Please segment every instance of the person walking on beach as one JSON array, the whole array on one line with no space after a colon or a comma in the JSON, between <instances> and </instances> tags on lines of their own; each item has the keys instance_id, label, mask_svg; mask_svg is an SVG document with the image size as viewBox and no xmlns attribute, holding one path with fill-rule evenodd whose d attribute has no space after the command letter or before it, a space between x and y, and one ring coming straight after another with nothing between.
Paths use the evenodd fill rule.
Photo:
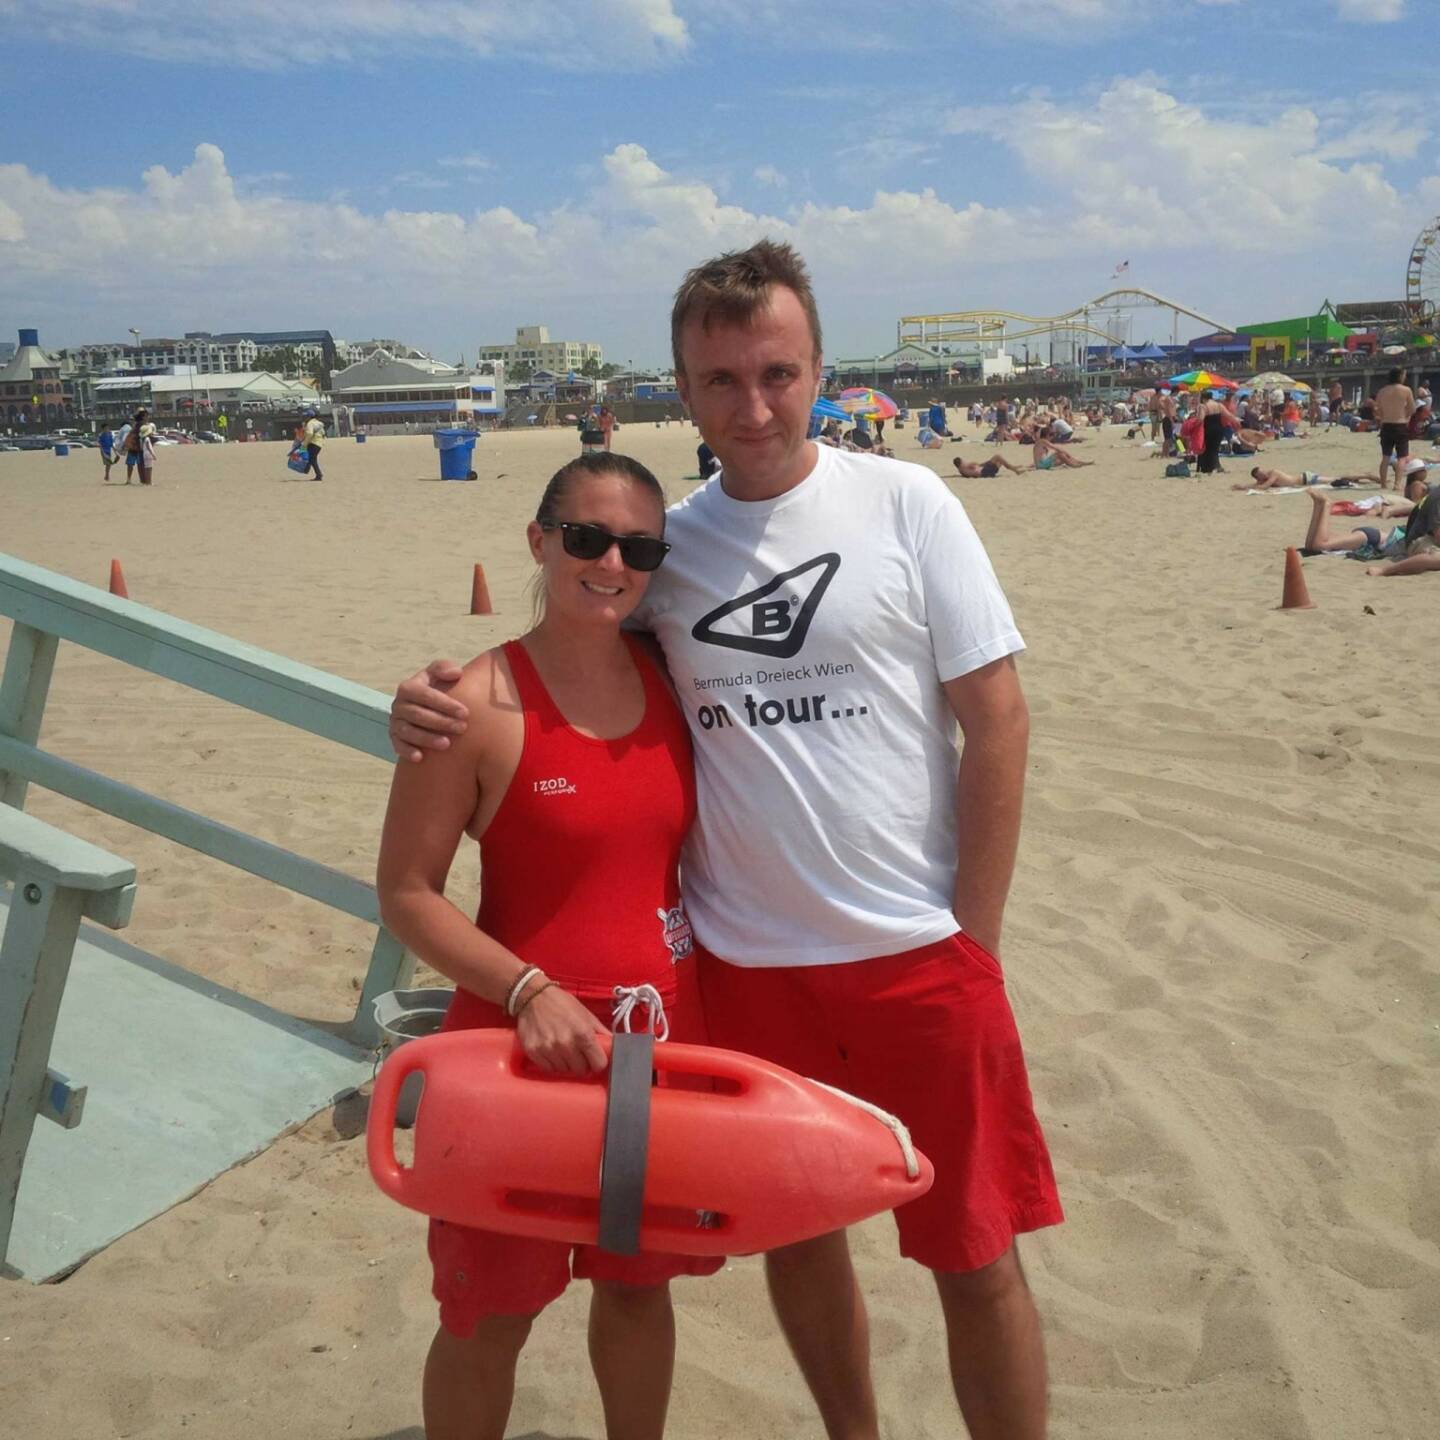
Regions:
<instances>
[{"instance_id":1,"label":"person walking on beach","mask_svg":"<svg viewBox=\"0 0 1440 1440\"><path fill-rule=\"evenodd\" d=\"M157 429L149 418L149 411L143 407L135 412L130 423L122 432L118 444L125 461L127 487L130 483L132 472L138 473L139 482L143 486L152 485L155 454L153 438Z\"/></svg>"},{"instance_id":2,"label":"person walking on beach","mask_svg":"<svg viewBox=\"0 0 1440 1440\"><path fill-rule=\"evenodd\" d=\"M616 417L613 411L607 404L602 404L599 413L599 427L601 431L603 447L606 452L611 451L613 434L616 424Z\"/></svg>"},{"instance_id":3,"label":"person walking on beach","mask_svg":"<svg viewBox=\"0 0 1440 1440\"><path fill-rule=\"evenodd\" d=\"M1390 370L1387 382L1374 396L1375 417L1379 424L1379 441L1381 453L1379 472L1380 489L1387 490L1387 471L1393 471L1394 487L1397 492L1403 487L1401 462L1409 456L1410 420L1416 409L1415 396L1405 383L1405 369L1397 367Z\"/></svg>"},{"instance_id":4,"label":"person walking on beach","mask_svg":"<svg viewBox=\"0 0 1440 1440\"><path fill-rule=\"evenodd\" d=\"M928 468L815 445L804 438L821 377L821 329L805 264L789 246L765 240L692 269L675 296L670 333L678 388L722 471L669 512L675 557L632 616L658 637L696 742L698 820L682 868L712 1041L757 1055L865 1098L900 1116L936 1167L935 1188L896 1213L901 1253L932 1271L941 1302L955 1394L974 1440L1038 1440L1046 1431L1045 1361L1039 1318L1020 1265L1015 1237L1063 1219L997 954L1018 839L1029 719L1013 656L1024 647L982 545L960 503ZM776 1313L832 1440L878 1440L865 1308L842 1231L767 1254L767 1278ZM441 661L402 684L392 709L391 743L412 761L464 734L467 707L444 693L460 669Z\"/></svg>"},{"instance_id":5,"label":"person walking on beach","mask_svg":"<svg viewBox=\"0 0 1440 1440\"><path fill-rule=\"evenodd\" d=\"M111 469L116 462L115 435L107 423L97 436L97 444L102 461L103 470L102 483L108 484Z\"/></svg>"},{"instance_id":6,"label":"person walking on beach","mask_svg":"<svg viewBox=\"0 0 1440 1440\"><path fill-rule=\"evenodd\" d=\"M325 427L313 408L308 408L303 411L304 421L299 438L307 453L307 470L308 478L314 481L320 481L324 478L319 465L319 457L325 438Z\"/></svg>"},{"instance_id":7,"label":"person walking on beach","mask_svg":"<svg viewBox=\"0 0 1440 1440\"><path fill-rule=\"evenodd\" d=\"M521 637L466 664L452 692L471 718L466 732L423 766L396 766L379 858L377 886L384 923L416 954L457 984L443 1030L513 1027L525 1055L544 1071L584 1075L608 1063L597 1039L640 1005L659 1037L705 1044L690 930L680 898L678 861L696 802L687 727L649 643L622 632L668 553L663 492L651 472L627 457L590 454L571 461L551 478L526 536L541 579L542 619ZM432 1220L428 1242L441 1323L426 1360L423 1389L426 1440L501 1440L511 1406L517 1361L536 1315L562 1293L572 1277L591 1280L590 1351L610 1437L661 1440L673 1374L674 1326L668 1283L675 1276L713 1274L724 1260L645 1253L627 1258L587 1246L518 1237ZM464 833L479 840L484 875L476 920L445 899L446 877Z\"/></svg>"},{"instance_id":8,"label":"person walking on beach","mask_svg":"<svg viewBox=\"0 0 1440 1440\"><path fill-rule=\"evenodd\" d=\"M1179 453L1176 441L1177 408L1174 396L1167 390L1159 393L1158 398L1160 412L1161 432L1163 441L1162 456L1169 458Z\"/></svg>"},{"instance_id":9,"label":"person walking on beach","mask_svg":"<svg viewBox=\"0 0 1440 1440\"><path fill-rule=\"evenodd\" d=\"M1196 413L1201 421L1201 448L1197 467L1200 473L1214 473L1222 470L1219 461L1221 444L1227 427L1239 432L1242 423L1233 412L1211 393L1199 406Z\"/></svg>"}]
</instances>

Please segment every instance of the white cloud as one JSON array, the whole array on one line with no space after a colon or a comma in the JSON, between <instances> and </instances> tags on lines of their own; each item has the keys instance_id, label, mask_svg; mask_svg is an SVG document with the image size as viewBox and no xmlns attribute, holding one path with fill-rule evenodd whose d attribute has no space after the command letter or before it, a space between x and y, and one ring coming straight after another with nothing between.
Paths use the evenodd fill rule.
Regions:
<instances>
[{"instance_id":1,"label":"white cloud","mask_svg":"<svg viewBox=\"0 0 1440 1440\"><path fill-rule=\"evenodd\" d=\"M391 185L417 189L439 190L452 188L455 183L453 179L436 175L430 172L419 170L412 170L396 173L391 180Z\"/></svg>"},{"instance_id":2,"label":"white cloud","mask_svg":"<svg viewBox=\"0 0 1440 1440\"><path fill-rule=\"evenodd\" d=\"M895 133L870 135L857 143L840 148L836 153L837 160L847 169L855 167L873 174L882 175L918 163L931 163L935 157L936 147L933 141Z\"/></svg>"},{"instance_id":3,"label":"white cloud","mask_svg":"<svg viewBox=\"0 0 1440 1440\"><path fill-rule=\"evenodd\" d=\"M970 108L951 117L950 128L957 133L985 133L1014 149L1027 172L1070 202L1077 226L1089 234L1108 234L1135 249L1143 245L1281 254L1316 249L1316 237L1338 231L1343 218L1362 217L1376 239L1406 216L1406 205L1375 163L1337 164L1338 159L1366 153L1387 153L1386 144L1340 140L1327 159L1317 114L1303 107L1288 108L1263 123L1218 118L1144 81L1120 79L1089 104L1062 104L1038 98L1010 107Z\"/></svg>"},{"instance_id":4,"label":"white cloud","mask_svg":"<svg viewBox=\"0 0 1440 1440\"><path fill-rule=\"evenodd\" d=\"M1359 23L1390 23L1404 19L1406 8L1405 0L1336 0L1336 13L1341 20Z\"/></svg>"},{"instance_id":5,"label":"white cloud","mask_svg":"<svg viewBox=\"0 0 1440 1440\"><path fill-rule=\"evenodd\" d=\"M938 137L950 188L891 185L859 204L780 203L772 214L727 202L707 176L668 169L641 144L614 145L566 204L523 215L504 205L468 207L449 197L423 209L419 189L387 209L366 211L340 196L297 203L272 187L236 184L218 147L202 143L183 169L152 165L132 187L66 188L20 164L0 165L0 310L37 318L58 344L119 334L136 322L149 331L324 323L339 334L395 333L448 350L537 315L577 317L586 334L625 338L626 353L660 355L667 298L686 267L766 234L793 241L813 266L837 348L888 331L896 314L995 303L1022 310L1063 309L1100 290L1118 255L1134 257L1129 278L1234 320L1247 283L1278 308L1315 303L1308 290L1349 274L1357 291L1396 289L1405 247L1440 195L1440 175L1403 194L1384 176L1383 160L1412 153L1394 106L1350 109L1351 133L1332 134L1337 119L1295 106L1261 121L1236 119L1178 100L1153 81L1123 80L1086 99L1029 98L1010 106L967 106ZM1000 207L964 191L965 151L977 134L982 144L1006 146L1039 200ZM417 184L464 182L471 167L456 165L401 177Z\"/></svg>"},{"instance_id":6,"label":"white cloud","mask_svg":"<svg viewBox=\"0 0 1440 1440\"><path fill-rule=\"evenodd\" d=\"M17 211L4 202L0 200L0 243L18 244L25 239L25 228L23 220Z\"/></svg>"},{"instance_id":7,"label":"white cloud","mask_svg":"<svg viewBox=\"0 0 1440 1440\"><path fill-rule=\"evenodd\" d=\"M443 157L437 162L441 167L474 171L482 171L494 169L494 160L477 152L464 155Z\"/></svg>"},{"instance_id":8,"label":"white cloud","mask_svg":"<svg viewBox=\"0 0 1440 1440\"><path fill-rule=\"evenodd\" d=\"M1348 117L1353 117L1357 108L1363 112L1344 132L1324 142L1315 152L1319 159L1340 160L1369 156L1398 160L1413 159L1430 136L1429 126L1418 107L1401 106L1388 97L1364 106L1349 105L1344 108Z\"/></svg>"},{"instance_id":9,"label":"white cloud","mask_svg":"<svg viewBox=\"0 0 1440 1440\"><path fill-rule=\"evenodd\" d=\"M398 52L448 51L483 55L516 54L556 68L646 67L669 60L688 49L690 35L672 0L415 0L308 0L298 9L286 0L229 0L215 5L188 0L57 0L22 8L17 0L0 0L0 13L22 17L30 35L156 59L267 69L381 60ZM581 32L585 44L570 43Z\"/></svg>"},{"instance_id":10,"label":"white cloud","mask_svg":"<svg viewBox=\"0 0 1440 1440\"><path fill-rule=\"evenodd\" d=\"M786 177L778 168L770 164L763 164L756 167L753 172L753 177L757 182L779 188L783 188L787 183Z\"/></svg>"},{"instance_id":11,"label":"white cloud","mask_svg":"<svg viewBox=\"0 0 1440 1440\"><path fill-rule=\"evenodd\" d=\"M1015 29L1058 42L1092 39L1097 30L1107 31L1153 11L1147 0L1007 0L1001 5L990 0L952 0L964 18L987 25Z\"/></svg>"}]
</instances>

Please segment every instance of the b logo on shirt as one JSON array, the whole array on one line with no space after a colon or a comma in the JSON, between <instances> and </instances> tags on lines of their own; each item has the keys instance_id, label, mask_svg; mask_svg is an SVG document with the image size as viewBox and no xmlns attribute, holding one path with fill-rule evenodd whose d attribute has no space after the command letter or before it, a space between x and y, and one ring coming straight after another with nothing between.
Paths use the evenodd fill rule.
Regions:
<instances>
[{"instance_id":1,"label":"b logo on shirt","mask_svg":"<svg viewBox=\"0 0 1440 1440\"><path fill-rule=\"evenodd\" d=\"M700 642L775 658L791 658L801 650L818 605L841 563L839 554L827 552L773 577L769 582L719 606L701 618L692 629L692 636ZM804 582L799 579L818 569L819 573ZM789 593L776 595L788 586Z\"/></svg>"}]
</instances>

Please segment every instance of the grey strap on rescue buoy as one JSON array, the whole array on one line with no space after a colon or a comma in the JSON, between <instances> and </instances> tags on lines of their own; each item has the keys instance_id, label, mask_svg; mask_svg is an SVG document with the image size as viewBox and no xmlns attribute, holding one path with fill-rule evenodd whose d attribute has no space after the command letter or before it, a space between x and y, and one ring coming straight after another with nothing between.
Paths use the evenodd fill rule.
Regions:
<instances>
[{"instance_id":1,"label":"grey strap on rescue buoy","mask_svg":"<svg viewBox=\"0 0 1440 1440\"><path fill-rule=\"evenodd\" d=\"M648 1033L631 1034L622 1032L613 1035L609 1069L608 1097L600 1180L598 1248L619 1255L633 1255L639 1252L639 1237L647 1163L655 1035Z\"/></svg>"}]
</instances>

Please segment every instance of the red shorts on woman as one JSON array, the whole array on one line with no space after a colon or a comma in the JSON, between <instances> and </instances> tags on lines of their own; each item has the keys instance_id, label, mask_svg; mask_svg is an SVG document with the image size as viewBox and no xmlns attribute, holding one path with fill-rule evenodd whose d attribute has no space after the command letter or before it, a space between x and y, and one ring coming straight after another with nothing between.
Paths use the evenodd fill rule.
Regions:
<instances>
[{"instance_id":1,"label":"red shorts on woman","mask_svg":"<svg viewBox=\"0 0 1440 1440\"><path fill-rule=\"evenodd\" d=\"M469 1336L480 1319L496 1315L534 1315L560 1296L573 1278L650 1288L680 1276L713 1274L724 1265L723 1258L647 1253L623 1257L589 1246L503 1234L431 1219L428 1246L433 1269L433 1293L440 1306L440 1321L446 1330L463 1339ZM675 964L676 995L665 1007L671 1041L707 1044L696 984L694 959L685 959ZM461 1023L445 1025L446 1029L515 1027L501 1009L462 991L464 1004L457 1010ZM611 1007L607 1001L583 999L605 1030L611 1029Z\"/></svg>"},{"instance_id":2,"label":"red shorts on woman","mask_svg":"<svg viewBox=\"0 0 1440 1440\"><path fill-rule=\"evenodd\" d=\"M902 1254L936 1271L974 1271L1002 1257L1018 1234L1062 1222L1063 1214L1044 1137L1034 1112L1024 1058L999 962L964 933L910 952L849 963L762 969L730 965L696 946L706 1021L713 1045L749 1052L869 1101L898 1116L935 1167L936 1182L926 1195L895 1210Z\"/></svg>"}]
</instances>

